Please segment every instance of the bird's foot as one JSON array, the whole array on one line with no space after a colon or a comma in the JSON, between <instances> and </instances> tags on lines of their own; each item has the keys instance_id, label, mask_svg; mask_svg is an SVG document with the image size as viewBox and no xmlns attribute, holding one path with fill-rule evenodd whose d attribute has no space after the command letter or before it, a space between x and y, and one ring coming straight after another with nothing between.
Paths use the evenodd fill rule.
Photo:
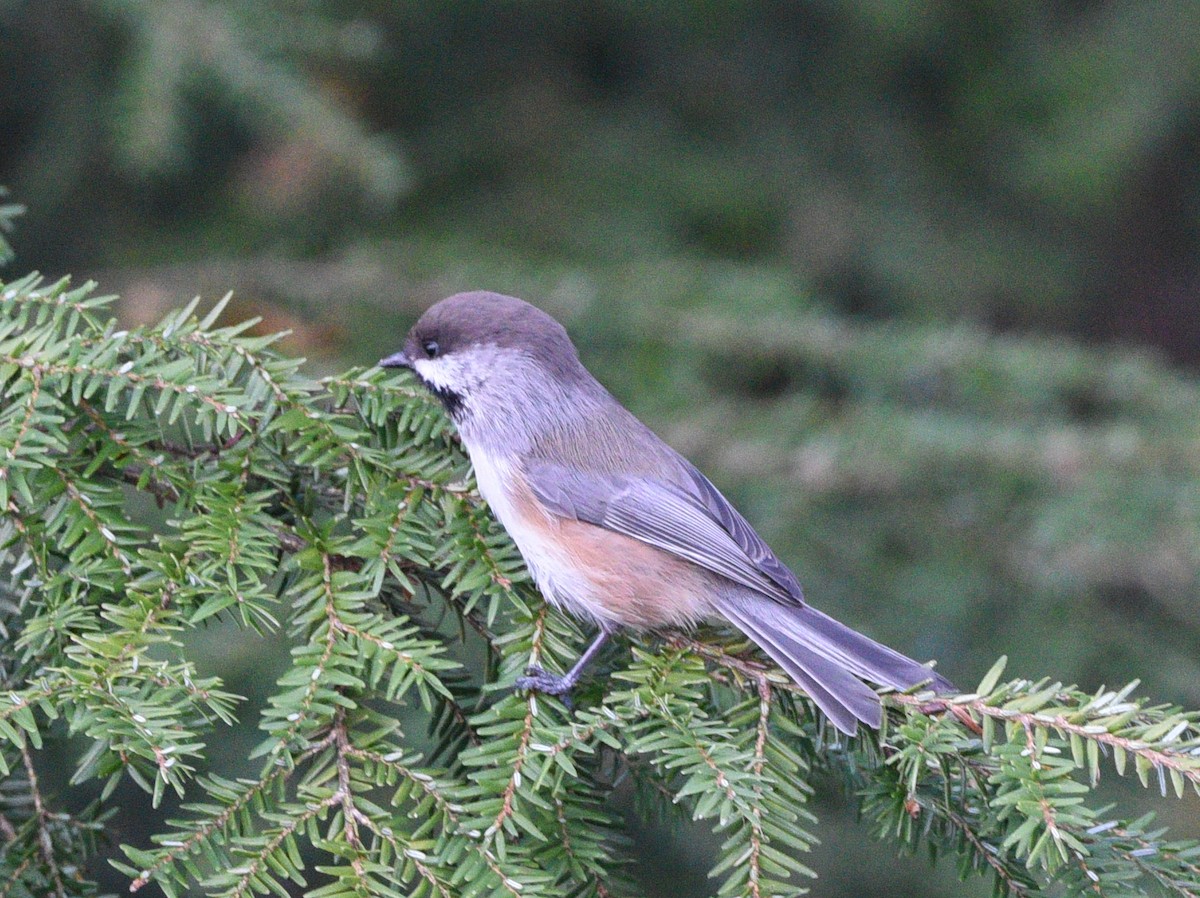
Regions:
<instances>
[{"instance_id":1,"label":"bird's foot","mask_svg":"<svg viewBox=\"0 0 1200 898\"><path fill-rule=\"evenodd\" d=\"M515 690L530 690L560 697L569 708L571 705L570 695L576 685L577 679L569 675L562 676L549 673L537 665L532 665L527 668L524 676L518 678L515 683Z\"/></svg>"}]
</instances>

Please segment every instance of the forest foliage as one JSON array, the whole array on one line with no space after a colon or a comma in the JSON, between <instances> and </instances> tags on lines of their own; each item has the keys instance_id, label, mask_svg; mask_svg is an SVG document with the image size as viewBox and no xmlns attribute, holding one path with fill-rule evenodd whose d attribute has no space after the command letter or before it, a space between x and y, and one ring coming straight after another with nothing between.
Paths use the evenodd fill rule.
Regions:
<instances>
[{"instance_id":1,"label":"forest foliage","mask_svg":"<svg viewBox=\"0 0 1200 898\"><path fill-rule=\"evenodd\" d=\"M970 686L1003 653L1011 676L1054 676L1102 697L1138 676L1144 693L1199 708L1200 386L1185 367L1199 360L1200 19L1191 0L965 4L671 0L659 4L355 0L64 0L0 5L0 238L8 279L33 268L55 274L35 290L58 297L57 275L76 271L121 295L93 312L98 328L158 336L185 297L236 292L222 321L264 316L243 338L292 333L251 356L310 359L275 382L309 409L336 410L332 372L388 353L421 309L452 291L486 288L524 296L564 321L588 366L620 399L712 477L799 576L814 604ZM247 626L227 588L207 592L205 619L181 624L139 658L190 662L215 699L178 718L205 746L177 761L235 792L280 754L248 758L269 733L255 726L307 633L291 630L291 601L271 605L315 538L247 527L247 559L217 579L248 594ZM102 750L71 784L90 737L30 708L43 739L30 768L9 750L13 794L29 801L31 768L68 852L93 859L81 874L108 892L127 889L131 875L107 867L119 844L151 851L194 802L216 812L189 770L182 799L147 758L121 748L122 775ZM199 453L160 460L181 498L124 479L160 453L116 454L94 471L63 465L106 522L139 577L145 551L178 554L181 541L220 555L218 538L195 519L229 514L220 458L183 425L200 421L200 399L144 379L141 411L115 433L138 435L154 402L183 403L163 442ZM825 894L983 895L987 887L894 859L894 840L865 845L859 774L864 755L821 751L802 779L821 840L805 855ZM628 842L607 844L646 897L695 898L725 881L705 881L723 839L646 799L644 770L614 766L605 753L606 821L622 818ZM507 656L422 581L432 619L455 666L434 675L451 690L465 677L470 715L509 700L494 664ZM363 518L366 492L339 511L327 490L337 462L249 494L233 513L279 528L280 489L339 538ZM1136 820L1152 806L1180 837L1198 836L1195 798L1159 803L1152 766L1149 791L1110 775L1082 798ZM50 409L72 452L106 445L53 371L41 383L31 422ZM403 464L440 460L456 471L429 493L454 516L476 506L452 438ZM404 742L442 770L462 744L439 755L416 684L397 713ZM171 334L153 363L125 345L111 371L132 360L149 372L186 356L224 385L224 376ZM344 410L331 418L361 447L416 447ZM13 810L13 857L31 847L32 809ZM114 376L115 406L100 419L120 422L139 384ZM565 662L580 644L569 622L553 618ZM423 398L390 379L395 417ZM619 680L593 686L579 714L620 692ZM120 566L93 581L124 599ZM607 670L628 670L629 642L606 655ZM157 809L141 802L135 777L163 794ZM20 441L34 463L63 449ZM225 460L264 463L240 440ZM90 605L63 604L69 633ZM267 784L295 802L293 773ZM722 645L731 633L703 632L692 647ZM538 607L515 568L512 595ZM299 840L308 879L321 855ZM11 631L41 614L23 604ZM81 523L68 501L59 526ZM496 602L498 636L511 598Z\"/></svg>"},{"instance_id":2,"label":"forest foliage","mask_svg":"<svg viewBox=\"0 0 1200 898\"><path fill-rule=\"evenodd\" d=\"M546 608L526 578L518 555L473 491L465 456L438 405L410 382L375 368L315 379L243 324L219 325L223 302L198 319L194 302L151 328L121 330L106 311L113 298L29 276L0 290L0 417L4 655L0 759L5 775L0 872L6 896L89 895L88 857L110 857L134 891L155 887L174 897L194 883L211 896L287 895L293 886L312 896L633 895L623 825L610 806L614 790L632 788L640 807L707 821L724 841L711 866L722 896L798 894L814 874L803 857L822 831L809 803L811 778L823 772L841 777L880 837L992 881L997 895L1196 893L1200 888L1200 846L1096 801L1092 788L1112 771L1169 795L1200 791L1199 716L1133 697L1136 685L1088 692L1052 680L1004 679L1001 659L970 694L889 695L884 729L846 741L823 726L806 697L735 634L714 629L623 641L573 706L510 688L527 664L567 667L584 641L576 624ZM184 636L221 619L260 634L286 632L291 659L259 714L195 667ZM126 778L141 787L147 808L177 797L180 809L148 843L123 845L120 860L100 838L113 790ZM71 738L74 784L103 783L95 803L70 813L39 786L39 758L47 745ZM229 776L205 763L214 741L247 726L259 730L257 776ZM472 670L470 646L486 660Z\"/></svg>"}]
</instances>

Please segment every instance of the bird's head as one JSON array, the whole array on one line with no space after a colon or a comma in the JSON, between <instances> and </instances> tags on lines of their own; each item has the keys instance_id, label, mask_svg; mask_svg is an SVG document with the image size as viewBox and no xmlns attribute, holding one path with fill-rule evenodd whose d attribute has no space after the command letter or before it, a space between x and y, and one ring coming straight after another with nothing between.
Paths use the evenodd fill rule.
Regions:
<instances>
[{"instance_id":1,"label":"bird's head","mask_svg":"<svg viewBox=\"0 0 1200 898\"><path fill-rule=\"evenodd\" d=\"M490 292L481 291L455 294L430 307L410 330L401 351L380 360L381 367L409 369L445 406L453 419L460 425L473 416L529 415L534 406L582 379L589 378L565 329L552 316L519 299Z\"/></svg>"}]
</instances>

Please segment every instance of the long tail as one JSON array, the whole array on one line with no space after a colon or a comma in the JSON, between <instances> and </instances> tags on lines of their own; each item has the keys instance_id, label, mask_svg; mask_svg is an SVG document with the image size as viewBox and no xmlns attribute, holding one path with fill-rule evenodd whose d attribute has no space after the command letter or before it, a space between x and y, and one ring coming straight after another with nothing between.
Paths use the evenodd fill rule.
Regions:
<instances>
[{"instance_id":1,"label":"long tail","mask_svg":"<svg viewBox=\"0 0 1200 898\"><path fill-rule=\"evenodd\" d=\"M721 598L718 610L750 637L803 688L840 731L853 736L859 721L877 730L881 723L882 711L879 696L863 679L898 690L906 690L925 682L937 692L954 692L954 685L930 668L866 637L810 606L785 606L752 594L738 592Z\"/></svg>"}]
</instances>

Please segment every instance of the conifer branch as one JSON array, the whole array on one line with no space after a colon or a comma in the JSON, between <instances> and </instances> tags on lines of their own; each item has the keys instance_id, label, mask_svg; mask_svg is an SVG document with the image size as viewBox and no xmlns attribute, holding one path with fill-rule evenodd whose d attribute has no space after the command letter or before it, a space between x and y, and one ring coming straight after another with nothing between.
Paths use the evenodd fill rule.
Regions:
<instances>
[{"instance_id":1,"label":"conifer branch","mask_svg":"<svg viewBox=\"0 0 1200 898\"><path fill-rule=\"evenodd\" d=\"M765 752L769 730L772 696L769 682L763 674L757 678L757 684L759 704L757 723L755 729L755 737L752 767L756 781L754 787L755 800L751 806L752 819L751 850L747 860L749 891L751 898L761 898L760 879L762 875L761 864L763 845L762 814L762 790L761 779L764 775L767 762Z\"/></svg>"},{"instance_id":2,"label":"conifer branch","mask_svg":"<svg viewBox=\"0 0 1200 898\"><path fill-rule=\"evenodd\" d=\"M514 797L522 782L522 770L526 763L531 747L534 719L536 714L537 702L536 693L530 692L524 699L526 709L517 739L517 743L510 774L501 796L500 809L484 833L486 838L498 832L508 824L514 810ZM537 665L541 663L545 634L546 610L543 606L533 622L530 642L529 665Z\"/></svg>"},{"instance_id":3,"label":"conifer branch","mask_svg":"<svg viewBox=\"0 0 1200 898\"><path fill-rule=\"evenodd\" d=\"M30 796L33 806L38 845L42 860L49 872L54 889L55 898L66 898L63 875L59 865L53 839L48 826L48 812L39 785L38 777L28 745L25 740L21 740L20 749Z\"/></svg>"},{"instance_id":4,"label":"conifer branch","mask_svg":"<svg viewBox=\"0 0 1200 898\"><path fill-rule=\"evenodd\" d=\"M269 876L267 869L271 858L291 839L311 821L320 819L332 808L340 803L341 797L336 792L316 802L309 802L302 808L296 809L250 857L250 861L228 871L240 877L232 887L224 893L231 898L240 898L261 893L275 885L275 879Z\"/></svg>"},{"instance_id":5,"label":"conifer branch","mask_svg":"<svg viewBox=\"0 0 1200 898\"><path fill-rule=\"evenodd\" d=\"M0 898L7 898L11 895L18 889L24 890L22 883L27 873L34 863L34 858L30 856L22 860L20 864L11 870L7 879L0 890Z\"/></svg>"},{"instance_id":6,"label":"conifer branch","mask_svg":"<svg viewBox=\"0 0 1200 898\"><path fill-rule=\"evenodd\" d=\"M24 766L34 794L31 813L0 807L7 865L0 896L30 893L74 898L90 887L64 875L95 853L96 816L59 814L32 773L57 718L87 746L76 760L75 781L98 777L108 790L128 776L157 804L167 786L184 795L186 820L166 823L148 847L125 846L124 870L135 892L153 883L175 898L194 883L218 898L281 893L299 882L325 896L411 894L453 898L473 890L492 898L620 893L621 823L607 806L615 769L632 773L640 798L711 821L725 840L714 864L720 896L798 895L807 875L809 770L844 769L878 834L908 851L927 847L995 880L998 891L1026 898L1051 887L1098 894L1145 882L1186 898L1200 896L1200 847L1091 804L1103 766L1177 794L1200 787L1200 715L1131 698L1133 687L1089 693L1051 681L1001 680L999 664L970 695L884 694L885 728L832 742L802 691L742 641L713 632L666 635L654 647L631 637L632 655L616 651L612 680L586 686L574 710L549 697L510 694L512 680L530 663L561 667L579 652L580 628L537 600L517 552L472 488L466 459L440 408L401 376L366 370L313 382L262 338L184 309L154 327L123 333L104 318L106 298L29 278L1 288L0 325L0 582L8 584L0 605L6 694L0 697L0 765ZM290 640L292 655L261 716L261 775L236 782L203 770L213 736L241 723L219 678L196 676L183 634L216 616ZM483 677L457 660L463 646L485 656ZM147 496L169 513L146 515Z\"/></svg>"},{"instance_id":7,"label":"conifer branch","mask_svg":"<svg viewBox=\"0 0 1200 898\"><path fill-rule=\"evenodd\" d=\"M136 892L153 880L160 870L173 864L225 829L231 820L271 788L276 781L287 779L308 760L326 750L333 741L335 735L332 731L320 741L315 743L297 757L295 767L273 765L262 777L244 789L236 799L232 801L213 817L203 822L185 837L162 842L168 848L151 864L144 869L130 884L129 891Z\"/></svg>"}]
</instances>

